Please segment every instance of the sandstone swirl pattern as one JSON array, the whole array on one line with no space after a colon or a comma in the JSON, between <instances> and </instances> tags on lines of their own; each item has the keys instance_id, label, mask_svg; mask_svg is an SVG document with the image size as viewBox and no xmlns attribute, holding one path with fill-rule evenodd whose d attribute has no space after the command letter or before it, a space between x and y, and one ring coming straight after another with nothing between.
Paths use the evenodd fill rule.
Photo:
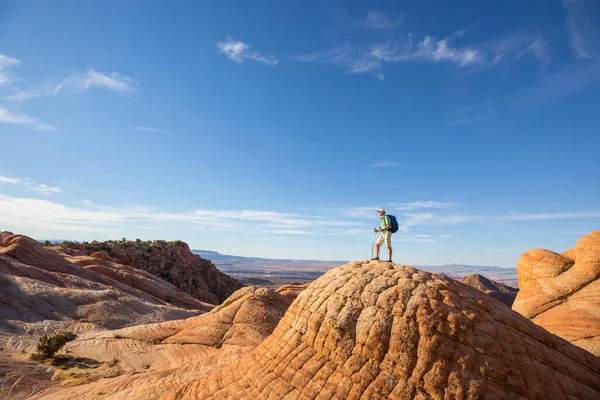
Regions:
<instances>
[{"instance_id":1,"label":"sandstone swirl pattern","mask_svg":"<svg viewBox=\"0 0 600 400\"><path fill-rule=\"evenodd\" d=\"M170 392L162 398L175 399L474 399L558 398L600 399L600 359L539 327L485 294L443 276L383 262L354 262L330 271L301 292L272 334L255 349L240 360Z\"/></svg>"},{"instance_id":2,"label":"sandstone swirl pattern","mask_svg":"<svg viewBox=\"0 0 600 400\"><path fill-rule=\"evenodd\" d=\"M583 237L577 243L575 248L559 254L543 249L537 249L524 253L517 264L520 290L513 305L513 309L551 332L600 357L600 230Z\"/></svg>"}]
</instances>

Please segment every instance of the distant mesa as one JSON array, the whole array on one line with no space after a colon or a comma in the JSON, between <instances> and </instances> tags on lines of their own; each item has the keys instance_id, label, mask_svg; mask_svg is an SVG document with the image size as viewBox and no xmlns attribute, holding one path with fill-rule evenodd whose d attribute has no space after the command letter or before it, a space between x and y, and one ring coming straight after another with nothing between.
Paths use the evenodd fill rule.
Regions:
<instances>
[{"instance_id":1,"label":"distant mesa","mask_svg":"<svg viewBox=\"0 0 600 400\"><path fill-rule=\"evenodd\" d=\"M519 260L517 266L520 290L513 305L513 309L549 331L600 357L600 229L580 238L575 247L560 254L545 249L537 249L524 253Z\"/></svg>"},{"instance_id":2,"label":"distant mesa","mask_svg":"<svg viewBox=\"0 0 600 400\"><path fill-rule=\"evenodd\" d=\"M500 301L511 309L517 294L518 289L507 286L489 279L479 274L472 274L462 278L460 281L461 282L478 290L489 295L494 298Z\"/></svg>"}]
</instances>

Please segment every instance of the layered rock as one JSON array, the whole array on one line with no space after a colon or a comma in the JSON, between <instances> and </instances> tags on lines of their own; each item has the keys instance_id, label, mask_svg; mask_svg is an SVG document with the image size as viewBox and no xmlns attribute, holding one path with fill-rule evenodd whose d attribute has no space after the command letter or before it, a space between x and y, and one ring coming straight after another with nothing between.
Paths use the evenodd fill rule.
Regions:
<instances>
[{"instance_id":1,"label":"layered rock","mask_svg":"<svg viewBox=\"0 0 600 400\"><path fill-rule=\"evenodd\" d=\"M524 253L519 260L517 266L520 290L513 305L513 309L549 331L589 351L599 357L600 355L600 230L583 237L577 242L575 248L559 254L548 250L537 249Z\"/></svg>"},{"instance_id":2,"label":"layered rock","mask_svg":"<svg viewBox=\"0 0 600 400\"><path fill-rule=\"evenodd\" d=\"M518 289L513 288L494 281L478 274L472 274L462 278L460 282L472 287L500 301L511 309L517 294Z\"/></svg>"},{"instance_id":3,"label":"layered rock","mask_svg":"<svg viewBox=\"0 0 600 400\"><path fill-rule=\"evenodd\" d=\"M305 284L288 284L280 286L276 291L278 293L291 299L291 300L295 300L298 295L305 289L309 286L309 282Z\"/></svg>"},{"instance_id":4,"label":"layered rock","mask_svg":"<svg viewBox=\"0 0 600 400\"><path fill-rule=\"evenodd\" d=\"M2 232L0 238L0 346L15 350L27 348L33 349L40 335L56 333L61 330L70 330L77 333L95 329L114 328L145 323L185 318L209 311L213 306L195 299L167 282L131 267L121 266L99 258L79 258L79 265L68 261L54 251L45 248L36 241L25 236Z\"/></svg>"},{"instance_id":5,"label":"layered rock","mask_svg":"<svg viewBox=\"0 0 600 400\"><path fill-rule=\"evenodd\" d=\"M169 393L166 399L398 399L469 398L503 399L512 398L563 398L600 399L600 359L552 334L480 292L443 276L382 262L355 262L332 270L314 282L298 296L272 334L254 350L235 363L206 375Z\"/></svg>"},{"instance_id":6,"label":"layered rock","mask_svg":"<svg viewBox=\"0 0 600 400\"><path fill-rule=\"evenodd\" d=\"M242 284L235 279L219 271L212 262L192 253L186 243L180 241L168 242L164 241L144 242L122 242L109 241L105 242L79 243L66 243L59 247L66 255L75 256L90 256L128 266L145 271L172 284L176 287L181 289L196 299L213 304L220 304L234 292L242 287Z\"/></svg>"},{"instance_id":7,"label":"layered rock","mask_svg":"<svg viewBox=\"0 0 600 400\"><path fill-rule=\"evenodd\" d=\"M185 320L137 326L80 338L68 344L64 350L81 357L102 361L118 360L118 367L127 374L120 377L66 389L55 387L46 390L34 398L69 400L69 399L96 398L100 392L106 394L106 398L136 400L158 398L170 390L192 381L218 368L236 361L253 349L271 333L291 303L290 299L264 288L247 287L236 292L220 306L207 314Z\"/></svg>"}]
</instances>

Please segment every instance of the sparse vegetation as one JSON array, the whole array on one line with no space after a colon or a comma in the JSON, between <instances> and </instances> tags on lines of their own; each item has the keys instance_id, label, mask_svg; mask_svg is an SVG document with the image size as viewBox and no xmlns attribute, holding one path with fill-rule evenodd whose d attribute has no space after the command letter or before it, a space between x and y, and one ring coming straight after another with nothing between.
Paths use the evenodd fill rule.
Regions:
<instances>
[{"instance_id":1,"label":"sparse vegetation","mask_svg":"<svg viewBox=\"0 0 600 400\"><path fill-rule=\"evenodd\" d=\"M119 360L115 358L107 362L107 366L112 367L114 367L119 361Z\"/></svg>"},{"instance_id":2,"label":"sparse vegetation","mask_svg":"<svg viewBox=\"0 0 600 400\"><path fill-rule=\"evenodd\" d=\"M35 361L42 361L48 359L53 359L55 355L66 343L75 339L76 335L71 332L64 332L51 336L46 336L41 337L37 346L37 352L31 355L31 359Z\"/></svg>"},{"instance_id":3,"label":"sparse vegetation","mask_svg":"<svg viewBox=\"0 0 600 400\"><path fill-rule=\"evenodd\" d=\"M140 240L142 239L128 240L123 238L119 240L109 240L101 242L95 241L89 242L85 241L81 242L73 241L63 241L58 245L63 249L69 249L84 248L94 252L103 250L110 251L112 246L117 245L128 247L136 246L137 247L165 247L180 246L186 243L178 239L174 241L156 240Z\"/></svg>"},{"instance_id":4,"label":"sparse vegetation","mask_svg":"<svg viewBox=\"0 0 600 400\"><path fill-rule=\"evenodd\" d=\"M121 339L124 337L120 334L118 333L114 333L116 334L113 334L113 338L116 339Z\"/></svg>"}]
</instances>

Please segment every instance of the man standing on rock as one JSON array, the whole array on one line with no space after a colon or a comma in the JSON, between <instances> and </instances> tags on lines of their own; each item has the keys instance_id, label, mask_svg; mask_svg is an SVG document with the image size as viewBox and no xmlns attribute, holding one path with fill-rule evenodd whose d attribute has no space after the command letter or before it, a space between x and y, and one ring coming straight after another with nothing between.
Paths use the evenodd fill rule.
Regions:
<instances>
[{"instance_id":1,"label":"man standing on rock","mask_svg":"<svg viewBox=\"0 0 600 400\"><path fill-rule=\"evenodd\" d=\"M381 236L379 238L375 243L376 255L372 260L379 260L379 253L381 245L385 242L387 247L388 253L388 258L387 262L392 262L392 253L391 238L392 234L390 230L392 226L390 217L386 214L385 209L381 208L377 210L380 217L380 228L378 229L374 228L374 232L381 232Z\"/></svg>"}]
</instances>

